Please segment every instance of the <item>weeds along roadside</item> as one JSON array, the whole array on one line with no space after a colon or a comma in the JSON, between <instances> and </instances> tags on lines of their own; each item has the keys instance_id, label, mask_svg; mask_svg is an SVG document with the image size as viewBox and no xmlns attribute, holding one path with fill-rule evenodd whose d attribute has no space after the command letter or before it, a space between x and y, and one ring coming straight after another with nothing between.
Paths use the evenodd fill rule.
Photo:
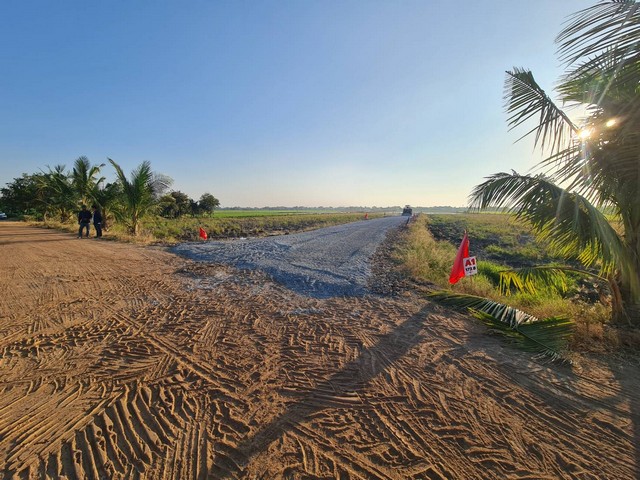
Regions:
<instances>
[{"instance_id":1,"label":"weeds along roadside","mask_svg":"<svg viewBox=\"0 0 640 480\"><path fill-rule=\"evenodd\" d=\"M499 271L506 268L554 261L544 250L544 246L535 244L534 235L522 224L514 225L514 219L507 215L497 214L435 215L419 214L399 238L393 256L401 274L412 282L422 285L431 285L434 290L440 289L487 298L520 309L537 317L564 316L571 318L575 323L575 331L570 346L571 350L604 353L616 352L622 349L640 350L640 332L623 332L609 327L610 307L598 299L585 300L580 298L580 285L571 281L564 292L551 287L538 289L535 293L513 292L506 294L501 292L499 286ZM479 275L463 278L453 286L449 284L448 279L463 233L467 228L471 243L470 255L478 255ZM499 261L487 261L482 257L497 257L505 260ZM434 238L433 231L439 236L439 241Z\"/></svg>"}]
</instances>

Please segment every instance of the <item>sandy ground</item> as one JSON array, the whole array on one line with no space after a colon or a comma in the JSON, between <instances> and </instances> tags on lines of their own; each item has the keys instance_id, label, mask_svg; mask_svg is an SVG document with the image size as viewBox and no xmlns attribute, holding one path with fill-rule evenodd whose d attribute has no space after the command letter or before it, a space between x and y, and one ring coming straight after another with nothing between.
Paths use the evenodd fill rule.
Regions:
<instances>
[{"instance_id":1,"label":"sandy ground","mask_svg":"<svg viewBox=\"0 0 640 480\"><path fill-rule=\"evenodd\" d=\"M640 479L640 370L637 364L609 364L580 358L573 366L548 365L509 347L466 316L452 314L411 293L396 297L365 296L319 299L298 295L271 281L262 273L192 262L162 250L76 237L2 221L0 230L0 463L4 478L290 479Z\"/></svg>"}]
</instances>

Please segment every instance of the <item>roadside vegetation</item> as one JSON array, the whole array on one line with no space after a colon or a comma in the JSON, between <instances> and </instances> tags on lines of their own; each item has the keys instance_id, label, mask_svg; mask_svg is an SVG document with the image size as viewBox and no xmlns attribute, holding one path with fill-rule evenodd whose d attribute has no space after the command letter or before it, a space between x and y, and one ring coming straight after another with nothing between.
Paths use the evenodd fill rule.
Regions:
<instances>
[{"instance_id":1,"label":"roadside vegetation","mask_svg":"<svg viewBox=\"0 0 640 480\"><path fill-rule=\"evenodd\" d=\"M532 228L511 214L469 213L452 215L419 215L412 221L395 248L394 257L402 274L419 287L429 291L444 291L484 298L510 306L541 319L563 317L571 319L574 326L569 345L569 350L607 353L640 350L640 330L620 328L611 322L611 300L606 283L588 281L584 275L573 274L567 275L564 282L538 282L534 287L527 290L505 284L501 277L504 272L535 265L552 265L561 259L549 255L547 245L537 240ZM470 240L470 255L478 258L478 274L450 285L448 280L457 250L466 229Z\"/></svg>"},{"instance_id":2,"label":"roadside vegetation","mask_svg":"<svg viewBox=\"0 0 640 480\"><path fill-rule=\"evenodd\" d=\"M586 112L584 118L574 122L566 111L560 108L535 80L531 71L519 68L507 72L505 87L506 107L510 129L524 127L525 136L532 135L536 145L547 157L539 163L536 174L502 172L491 175L470 194L470 205L476 209L498 208L508 211L531 226L536 235L546 241L549 249L562 259L563 264L524 270L523 284L535 276L548 279L561 277L566 272L576 272L573 262L578 262L584 275L607 283L611 302L611 321L620 325L640 327L640 203L638 193L640 174L640 54L640 4L634 1L603 1L576 13L558 36L560 58L567 70L556 88L562 107L580 107ZM512 277L516 282L518 272L514 270Z\"/></svg>"},{"instance_id":3,"label":"roadside vegetation","mask_svg":"<svg viewBox=\"0 0 640 480\"><path fill-rule=\"evenodd\" d=\"M274 210L272 215L268 209L253 213L244 210L238 217L228 214L209 216L183 216L179 218L165 218L158 215L149 215L141 222L138 235L133 235L125 225L117 222L110 225L107 233L103 234L103 239L114 240L143 244L172 244L187 241L199 241L199 228L205 230L209 240L288 234L363 220L363 213L299 213L291 212L285 213L281 210ZM77 223L70 221L63 223L58 220L51 219L46 222L32 222L40 225L77 233ZM384 215L368 213L368 219L380 217Z\"/></svg>"},{"instance_id":4,"label":"roadside vegetation","mask_svg":"<svg viewBox=\"0 0 640 480\"><path fill-rule=\"evenodd\" d=\"M469 206L476 211L501 211L528 226L545 250L524 252L517 242L519 227L510 224L511 233L502 242L493 237L485 246L485 257L503 261L502 267L486 262L480 265L478 278L464 284L456 291L443 289L430 295L432 299L467 311L526 347L552 358L566 360L562 352L568 340L585 343L594 335L605 344L621 338L624 344L637 337L640 326L640 203L639 199L640 152L640 3L629 0L604 1L575 13L558 36L560 58L566 69L556 88L561 109L536 81L531 71L519 67L506 72L505 103L510 129L524 128L524 137L533 136L535 146L546 156L532 173L501 172L490 175L471 192ZM446 251L418 222L409 236L410 251L404 265L414 264L411 256L427 250ZM586 113L577 122L563 109L577 107ZM432 262L431 280L441 278L437 260ZM585 290L588 296L590 290L598 295L600 301L583 301ZM443 237L442 231L456 226L439 224L435 235ZM549 304L554 316L546 316ZM617 327L615 331L605 329L604 325ZM480 239L486 232L475 231Z\"/></svg>"},{"instance_id":5,"label":"roadside vegetation","mask_svg":"<svg viewBox=\"0 0 640 480\"><path fill-rule=\"evenodd\" d=\"M251 216L248 211L239 216L226 215L217 217L211 217L168 219L156 216L147 218L143 228L156 240L168 243L198 240L198 232L200 227L206 231L209 239L216 239L265 236L283 234L287 234L363 220L364 216L360 213L285 213L281 211L274 211L272 215L267 209ZM368 214L368 218L374 218L383 214Z\"/></svg>"},{"instance_id":6,"label":"roadside vegetation","mask_svg":"<svg viewBox=\"0 0 640 480\"><path fill-rule=\"evenodd\" d=\"M102 174L105 164L94 165L85 157L79 157L70 171L62 164L35 174L24 174L0 190L0 205L11 217L75 233L78 228L76 215L81 205L99 205L105 220L103 239L115 239L140 243L172 243L198 240L201 227L210 239L215 239L284 234L352 222L368 218L380 217L390 213L384 209L360 210L350 207L347 212L328 208L308 209L300 207L288 209L281 208L237 209L219 210L220 201L209 193L203 194L197 202L181 191L171 191L172 178L153 171L149 162L144 162L127 175L115 161L108 159L116 174L116 180L108 184Z\"/></svg>"}]
</instances>

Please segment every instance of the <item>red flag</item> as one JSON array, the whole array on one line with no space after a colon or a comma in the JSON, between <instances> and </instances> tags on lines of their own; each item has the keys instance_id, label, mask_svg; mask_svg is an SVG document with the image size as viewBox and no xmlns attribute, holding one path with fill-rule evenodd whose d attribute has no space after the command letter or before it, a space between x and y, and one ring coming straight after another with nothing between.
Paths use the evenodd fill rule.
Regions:
<instances>
[{"instance_id":1,"label":"red flag","mask_svg":"<svg viewBox=\"0 0 640 480\"><path fill-rule=\"evenodd\" d=\"M449 280L449 284L455 284L459 279L465 277L465 272L463 262L463 258L469 257L469 243L468 236L465 230L464 236L458 250L451 272Z\"/></svg>"},{"instance_id":2,"label":"red flag","mask_svg":"<svg viewBox=\"0 0 640 480\"><path fill-rule=\"evenodd\" d=\"M199 231L199 235L203 240L207 240L208 237L206 231L202 228L200 227Z\"/></svg>"}]
</instances>

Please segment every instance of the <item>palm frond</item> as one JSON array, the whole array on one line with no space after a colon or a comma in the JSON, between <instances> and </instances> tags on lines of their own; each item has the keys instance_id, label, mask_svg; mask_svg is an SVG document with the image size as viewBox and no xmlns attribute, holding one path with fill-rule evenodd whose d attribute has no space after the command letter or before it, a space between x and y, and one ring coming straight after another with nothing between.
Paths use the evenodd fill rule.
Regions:
<instances>
[{"instance_id":1,"label":"palm frond","mask_svg":"<svg viewBox=\"0 0 640 480\"><path fill-rule=\"evenodd\" d=\"M640 51L631 56L624 56L614 50L610 50L602 55L587 60L570 68L563 76L557 89L561 94L564 101L578 102L584 104L595 105L605 110L609 107L608 100L613 98L631 100L635 95L640 73L639 63L640 59ZM618 115L622 114L624 109L615 113Z\"/></svg>"},{"instance_id":2,"label":"palm frond","mask_svg":"<svg viewBox=\"0 0 640 480\"><path fill-rule=\"evenodd\" d=\"M81 156L76 159L74 163L73 172L73 177L79 177L86 178L88 172L90 168L90 163L89 159L85 156Z\"/></svg>"},{"instance_id":3,"label":"palm frond","mask_svg":"<svg viewBox=\"0 0 640 480\"><path fill-rule=\"evenodd\" d=\"M74 163L72 174L73 185L77 192L83 202L94 201L97 186L100 182L105 180L105 177L97 178L104 164L92 166L90 160L85 156L80 156Z\"/></svg>"},{"instance_id":4,"label":"palm frond","mask_svg":"<svg viewBox=\"0 0 640 480\"><path fill-rule=\"evenodd\" d=\"M535 145L554 152L564 148L573 133L577 131L577 128L565 113L559 108L536 82L531 71L515 67L512 71L507 71L504 96L505 100L505 107L509 115L508 122L510 130L533 118L538 117L538 124L532 129L524 134L521 138L534 134Z\"/></svg>"},{"instance_id":5,"label":"palm frond","mask_svg":"<svg viewBox=\"0 0 640 480\"><path fill-rule=\"evenodd\" d=\"M571 64L582 58L598 56L612 50L619 56L637 53L640 37L640 4L631 0L614 0L603 2L582 10L573 15L570 23L561 31L556 40L559 45L559 51L561 60Z\"/></svg>"},{"instance_id":6,"label":"palm frond","mask_svg":"<svg viewBox=\"0 0 640 480\"><path fill-rule=\"evenodd\" d=\"M517 291L535 294L542 286L549 287L561 293L565 293L568 289L567 268L560 266L543 265L543 266L524 267L515 269L506 269L499 272L500 276L500 291L506 295L510 294L512 289Z\"/></svg>"},{"instance_id":7,"label":"palm frond","mask_svg":"<svg viewBox=\"0 0 640 480\"><path fill-rule=\"evenodd\" d=\"M537 317L510 306L478 296L442 291L438 291L427 294L429 298L460 310L471 309L484 312L497 318L502 323L513 329L522 324L540 321Z\"/></svg>"},{"instance_id":8,"label":"palm frond","mask_svg":"<svg viewBox=\"0 0 640 480\"><path fill-rule=\"evenodd\" d=\"M511 330L505 330L504 325L499 319L482 311L471 310L472 315L485 323L492 331L504 334L521 349L562 363L571 363L564 352L568 341L573 333L574 325L570 320L564 317L550 317L533 323L525 324Z\"/></svg>"},{"instance_id":9,"label":"palm frond","mask_svg":"<svg viewBox=\"0 0 640 480\"><path fill-rule=\"evenodd\" d=\"M57 165L52 168L48 166L48 171L37 177L36 182L36 187L37 197L33 199L38 203L44 206L46 210L52 213L56 212L65 218L76 206L77 198L77 194L72 183L71 175L66 170L65 165Z\"/></svg>"},{"instance_id":10,"label":"palm frond","mask_svg":"<svg viewBox=\"0 0 640 480\"><path fill-rule=\"evenodd\" d=\"M471 208L484 209L491 207L506 208L520 218L531 224L542 238L549 240L551 247L564 256L578 259L588 267L600 261L602 272L610 271L625 258L626 252L622 241L603 213L582 196L559 187L541 175L533 176L502 172L491 176L483 183L475 187L470 196L470 204Z\"/></svg>"},{"instance_id":11,"label":"palm frond","mask_svg":"<svg viewBox=\"0 0 640 480\"><path fill-rule=\"evenodd\" d=\"M573 332L573 324L569 319L562 317L552 317L545 319L541 319L504 304L481 297L440 291L431 293L427 296L435 301L460 310L467 310L490 327L492 331L502 334L511 340L520 348L555 361L569 362L563 352L569 339Z\"/></svg>"},{"instance_id":12,"label":"palm frond","mask_svg":"<svg viewBox=\"0 0 640 480\"><path fill-rule=\"evenodd\" d=\"M151 211L154 207L154 175L152 171L150 162L145 161L132 171L129 180L126 176L119 165L111 159L108 159L115 169L122 192L122 201L119 211L117 215L126 223L133 234L137 236L141 219Z\"/></svg>"},{"instance_id":13,"label":"palm frond","mask_svg":"<svg viewBox=\"0 0 640 480\"><path fill-rule=\"evenodd\" d=\"M122 186L128 183L128 180L122 169L116 162L109 158L108 159L108 160L114 168L115 169L118 180Z\"/></svg>"},{"instance_id":14,"label":"palm frond","mask_svg":"<svg viewBox=\"0 0 640 480\"><path fill-rule=\"evenodd\" d=\"M563 158L555 176L561 181L572 181L571 189L600 205L617 204L623 209L628 200L624 190L631 189L636 190L640 171L638 156L640 148L640 106L638 99L638 87L640 83L640 43L637 52L632 58L623 58L617 53L613 52L589 60L566 75L558 89L565 99L571 99L589 106L590 115L585 121L584 127L589 129L591 133L587 138L574 142L575 152ZM638 203L635 196L632 201Z\"/></svg>"},{"instance_id":15,"label":"palm frond","mask_svg":"<svg viewBox=\"0 0 640 480\"><path fill-rule=\"evenodd\" d=\"M151 184L153 177L150 162L144 160L137 168L133 170L130 177L131 197L133 199L138 203L149 203L152 199L153 189Z\"/></svg>"},{"instance_id":16,"label":"palm frond","mask_svg":"<svg viewBox=\"0 0 640 480\"><path fill-rule=\"evenodd\" d=\"M147 160L134 169L131 173L129 180L119 165L111 159L108 159L116 171L119 183L121 184L126 201L132 207L141 203L146 203L151 199L152 193L151 181L152 179L152 173L150 164Z\"/></svg>"}]
</instances>

